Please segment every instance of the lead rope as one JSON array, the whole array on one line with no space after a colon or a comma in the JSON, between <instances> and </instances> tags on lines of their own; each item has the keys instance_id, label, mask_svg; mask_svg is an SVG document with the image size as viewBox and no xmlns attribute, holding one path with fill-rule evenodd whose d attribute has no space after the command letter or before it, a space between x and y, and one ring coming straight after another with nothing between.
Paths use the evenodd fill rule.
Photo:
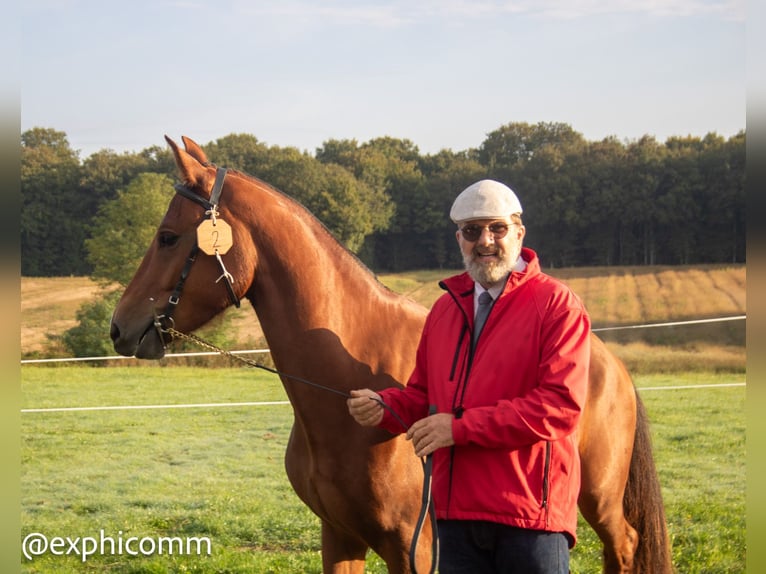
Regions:
<instances>
[{"instance_id":1,"label":"lead rope","mask_svg":"<svg viewBox=\"0 0 766 574\"><path fill-rule=\"evenodd\" d=\"M426 514L430 517L432 525L432 562L430 574L434 574L439 560L439 544L435 509L431 496L432 474L433 463L432 458L433 454L429 454L422 460L424 479L421 508L409 552L409 556L412 574L417 574L416 561L416 553L418 542L425 522ZM171 326L164 327L161 322L163 317L155 315L154 325L163 341L162 334L166 333L175 338L179 338L216 352L222 355L255 368L261 369L276 375L294 380L303 384L341 396L347 399L351 398L350 394L297 376L288 374L253 360L235 354L219 347L193 334L184 333ZM390 413L406 432L408 427L397 413L382 400L372 399L379 403L382 407ZM436 406L432 404L429 408L429 415L436 414Z\"/></svg>"},{"instance_id":2,"label":"lead rope","mask_svg":"<svg viewBox=\"0 0 766 574\"><path fill-rule=\"evenodd\" d=\"M430 572L432 574L435 572L439 561L439 543L435 508L431 495L432 488L433 452L422 459L424 478L422 493L421 508L410 548L409 557L412 574L417 574L416 559L416 553L417 547L422 530L425 523L426 515L430 517L432 528L432 562ZM435 405L429 405L429 415L436 414L437 410Z\"/></svg>"},{"instance_id":3,"label":"lead rope","mask_svg":"<svg viewBox=\"0 0 766 574\"><path fill-rule=\"evenodd\" d=\"M162 332L172 335L174 338L178 338L186 340L230 358L252 367L261 369L277 375L291 379L313 387L339 395L345 398L350 398L349 394L330 387L319 384L297 376L285 373L252 360L235 354L231 352L218 347L208 342L193 334L189 334L181 332L172 327L163 327L159 326Z\"/></svg>"}]
</instances>

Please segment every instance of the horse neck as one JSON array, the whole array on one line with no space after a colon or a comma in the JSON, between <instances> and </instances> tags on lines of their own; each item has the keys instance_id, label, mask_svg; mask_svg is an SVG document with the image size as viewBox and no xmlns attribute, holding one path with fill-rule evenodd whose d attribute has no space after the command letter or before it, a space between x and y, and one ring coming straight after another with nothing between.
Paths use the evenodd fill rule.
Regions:
<instances>
[{"instance_id":1,"label":"horse neck","mask_svg":"<svg viewBox=\"0 0 766 574\"><path fill-rule=\"evenodd\" d=\"M252 237L253 257L256 263L252 282L247 294L257 314L277 369L294 377L299 377L344 393L356 388L380 389L404 383L414 367L414 356L426 311L411 301L386 289L303 208L291 200L267 188L249 192L250 205L231 206L241 213ZM348 416L345 401L336 394L298 383L295 379L282 376L282 382L293 406L297 432L312 449L337 449L345 438L358 435L356 423Z\"/></svg>"},{"instance_id":2,"label":"horse neck","mask_svg":"<svg viewBox=\"0 0 766 574\"><path fill-rule=\"evenodd\" d=\"M352 354L359 352L360 338L352 335L361 321L370 316L383 316L374 309L390 305L393 294L387 291L361 263L333 238L320 222L296 202L269 188L261 186L257 193L250 193L256 206L246 211L250 214L249 227L256 253L257 267L248 296L255 309L275 361L295 365L302 362L328 361L334 356L327 351L331 348L341 348Z\"/></svg>"}]
</instances>

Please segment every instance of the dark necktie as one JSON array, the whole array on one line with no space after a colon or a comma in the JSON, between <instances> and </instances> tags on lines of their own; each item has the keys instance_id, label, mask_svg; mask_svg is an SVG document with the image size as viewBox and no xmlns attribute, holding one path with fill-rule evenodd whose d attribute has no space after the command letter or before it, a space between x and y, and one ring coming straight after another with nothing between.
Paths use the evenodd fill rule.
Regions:
<instances>
[{"instance_id":1,"label":"dark necktie","mask_svg":"<svg viewBox=\"0 0 766 574\"><path fill-rule=\"evenodd\" d=\"M485 291L479 295L478 302L478 307L475 318L473 337L473 344L475 345L477 340L486 320L492 305L493 299L489 292Z\"/></svg>"}]
</instances>

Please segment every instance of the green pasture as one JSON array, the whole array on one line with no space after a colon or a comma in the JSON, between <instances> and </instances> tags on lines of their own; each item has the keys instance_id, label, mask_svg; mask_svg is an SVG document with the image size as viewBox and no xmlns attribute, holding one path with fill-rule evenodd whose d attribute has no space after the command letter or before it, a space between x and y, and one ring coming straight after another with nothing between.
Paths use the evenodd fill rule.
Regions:
<instances>
[{"instance_id":1,"label":"green pasture","mask_svg":"<svg viewBox=\"0 0 766 574\"><path fill-rule=\"evenodd\" d=\"M211 555L91 555L84 563L81 556L45 554L30 560L21 555L22 572L177 573L309 573L321 571L319 521L295 496L283 470L283 455L292 422L290 405L211 407L45 412L24 412L21 416L22 459L21 470L22 539L36 531L52 537L123 537L207 537L211 542ZM745 572L745 388L741 386L652 390L657 387L744 383L744 375L696 373L692 375L642 375L635 378L651 417L656 458L662 481L676 569L680 574ZM22 366L23 409L283 401L287 398L275 376L248 368L206 368L158 366L108 367L54 367ZM572 573L600 572L600 544L584 522L579 529L580 542L572 554ZM372 554L367 572L385 573L383 562Z\"/></svg>"}]
</instances>

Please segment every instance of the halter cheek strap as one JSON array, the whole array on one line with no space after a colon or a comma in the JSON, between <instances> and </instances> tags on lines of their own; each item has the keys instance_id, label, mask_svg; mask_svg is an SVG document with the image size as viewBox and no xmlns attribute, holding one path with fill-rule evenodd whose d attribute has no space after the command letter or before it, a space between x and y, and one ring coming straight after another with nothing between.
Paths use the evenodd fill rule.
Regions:
<instances>
[{"instance_id":1,"label":"halter cheek strap","mask_svg":"<svg viewBox=\"0 0 766 574\"><path fill-rule=\"evenodd\" d=\"M199 246L196 242L187 258L178 281L168 300L164 313L160 316L155 316L154 324L164 342L163 334L169 326L173 324L173 314L180 299L181 293L192 266L200 250ZM182 184L178 184L173 187L179 195L196 203L205 208L207 217L215 222L218 212L217 208L219 203L227 170L219 167L216 172L216 176L209 200L202 197ZM216 251L216 259L223 274L215 282L225 279L224 283L231 301L236 307L240 307L240 300L233 288L233 277L226 269L220 256Z\"/></svg>"}]
</instances>

